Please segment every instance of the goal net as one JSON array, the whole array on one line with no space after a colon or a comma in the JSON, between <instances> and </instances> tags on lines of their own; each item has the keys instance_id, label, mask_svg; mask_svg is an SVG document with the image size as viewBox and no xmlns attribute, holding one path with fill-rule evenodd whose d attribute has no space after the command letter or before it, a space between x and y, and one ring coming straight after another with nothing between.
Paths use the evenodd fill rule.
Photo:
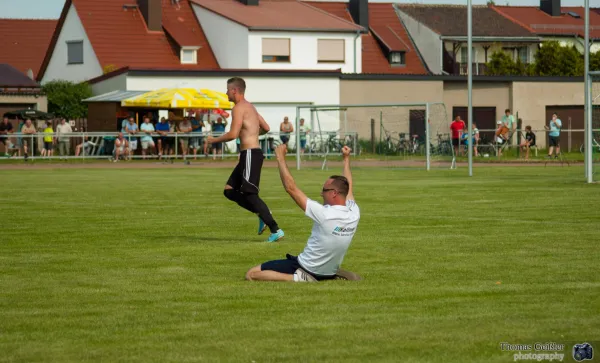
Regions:
<instances>
[{"instance_id":1,"label":"goal net","mask_svg":"<svg viewBox=\"0 0 600 363\"><path fill-rule=\"evenodd\" d=\"M453 165L454 155L449 127L450 119L443 103L422 103L420 104L373 105L317 105L297 107L297 131L302 121L309 131L303 137L305 147L299 153L303 161L312 161L304 165L315 165L315 160L322 160L321 167L325 167L328 160L336 160L341 154L341 148L345 145L350 146L355 154L365 159L376 160L379 165L386 167L416 167L420 168L441 167L449 168Z\"/></svg>"}]
</instances>

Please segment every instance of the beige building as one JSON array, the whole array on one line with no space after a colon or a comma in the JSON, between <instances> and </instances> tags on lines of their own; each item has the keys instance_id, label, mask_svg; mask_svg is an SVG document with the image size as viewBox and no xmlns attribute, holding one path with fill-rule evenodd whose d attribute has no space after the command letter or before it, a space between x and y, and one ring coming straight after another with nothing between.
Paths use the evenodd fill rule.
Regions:
<instances>
[{"instance_id":1,"label":"beige building","mask_svg":"<svg viewBox=\"0 0 600 363\"><path fill-rule=\"evenodd\" d=\"M340 128L344 129L345 122L348 131L357 131L361 139L371 139L371 119L375 120L374 139L385 138L388 133L397 139L399 133L424 135L424 122L425 108L416 104L428 102L438 102L442 104L430 106L430 130L433 140L440 134L449 134L449 126L453 118L458 115L466 122L468 121L468 99L467 82L465 77L448 77L370 76L343 76L340 85L340 104L411 104L410 106L388 107L370 107L348 108L345 114L340 116ZM537 134L537 144L541 147L546 147L547 136L544 130L553 112L557 112L563 122L562 145L573 150L583 143L583 125L584 85L583 80L578 78L474 77L473 88L473 112L474 120L483 135L493 140L493 132L496 126L496 121L501 120L507 108L522 121L522 128L529 124ZM324 113L331 111L318 111Z\"/></svg>"}]
</instances>

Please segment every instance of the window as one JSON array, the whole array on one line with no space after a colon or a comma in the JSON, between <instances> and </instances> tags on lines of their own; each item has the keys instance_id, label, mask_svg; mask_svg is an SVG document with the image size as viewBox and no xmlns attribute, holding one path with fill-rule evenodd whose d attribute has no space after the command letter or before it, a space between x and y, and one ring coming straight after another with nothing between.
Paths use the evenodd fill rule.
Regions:
<instances>
[{"instance_id":1,"label":"window","mask_svg":"<svg viewBox=\"0 0 600 363\"><path fill-rule=\"evenodd\" d=\"M526 47L522 47L518 48L518 56L521 61L523 64L527 64L528 62L528 47L524 46Z\"/></svg>"},{"instance_id":2,"label":"window","mask_svg":"<svg viewBox=\"0 0 600 363\"><path fill-rule=\"evenodd\" d=\"M68 64L82 64L84 63L83 54L83 41L68 41L67 43L68 59Z\"/></svg>"},{"instance_id":3,"label":"window","mask_svg":"<svg viewBox=\"0 0 600 363\"><path fill-rule=\"evenodd\" d=\"M468 63L468 50L466 46L462 46L461 49L461 63ZM473 63L476 63L476 51L474 47L472 49L472 59Z\"/></svg>"},{"instance_id":4,"label":"window","mask_svg":"<svg viewBox=\"0 0 600 363\"><path fill-rule=\"evenodd\" d=\"M389 61L392 66L396 66L405 65L405 52L391 52L389 56Z\"/></svg>"},{"instance_id":5,"label":"window","mask_svg":"<svg viewBox=\"0 0 600 363\"><path fill-rule=\"evenodd\" d=\"M181 51L181 63L184 64L197 64L197 50L195 49L188 49L182 48Z\"/></svg>"},{"instance_id":6,"label":"window","mask_svg":"<svg viewBox=\"0 0 600 363\"><path fill-rule=\"evenodd\" d=\"M290 38L262 38L262 58L263 62L290 62Z\"/></svg>"},{"instance_id":7,"label":"window","mask_svg":"<svg viewBox=\"0 0 600 363\"><path fill-rule=\"evenodd\" d=\"M342 39L318 39L318 62L345 63L345 41Z\"/></svg>"}]
</instances>

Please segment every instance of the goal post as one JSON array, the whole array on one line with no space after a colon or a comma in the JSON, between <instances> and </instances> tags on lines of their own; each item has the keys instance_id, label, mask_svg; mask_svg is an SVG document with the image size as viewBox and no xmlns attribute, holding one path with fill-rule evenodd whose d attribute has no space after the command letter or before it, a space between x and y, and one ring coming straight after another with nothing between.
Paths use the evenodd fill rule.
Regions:
<instances>
[{"instance_id":1,"label":"goal post","mask_svg":"<svg viewBox=\"0 0 600 363\"><path fill-rule=\"evenodd\" d=\"M585 155L585 162L586 178L588 183L596 183L600 181L600 173L598 169L600 168L600 71L590 71L588 74L588 79L585 95L587 108L585 110L586 114L584 118L586 121L585 128L585 137L583 151Z\"/></svg>"},{"instance_id":2,"label":"goal post","mask_svg":"<svg viewBox=\"0 0 600 363\"><path fill-rule=\"evenodd\" d=\"M397 160L412 161L413 165L423 165L426 170L430 170L433 154L437 161L442 161L441 156L445 156L449 166L455 164L454 154L450 140L449 119L443 102L420 103L345 104L301 105L296 106L295 130L300 131L300 120L304 118L304 125L310 120L310 140L307 144L306 133L302 136L309 157L314 156L323 157L323 167L327 164L327 156L340 155L340 145L345 141L353 140L354 152L370 152L377 149L375 154L382 155L388 160ZM303 155L299 146L295 148L297 169L301 169ZM301 145L301 132L295 132L295 145ZM361 146L369 145L369 150L361 150ZM437 146L433 147L433 142L438 142Z\"/></svg>"}]
</instances>

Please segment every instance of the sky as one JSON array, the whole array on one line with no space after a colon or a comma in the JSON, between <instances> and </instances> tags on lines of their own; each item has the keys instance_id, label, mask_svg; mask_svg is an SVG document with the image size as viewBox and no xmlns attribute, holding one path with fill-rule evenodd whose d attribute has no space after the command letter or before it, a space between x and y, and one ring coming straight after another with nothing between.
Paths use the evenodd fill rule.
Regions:
<instances>
[{"instance_id":1,"label":"sky","mask_svg":"<svg viewBox=\"0 0 600 363\"><path fill-rule=\"evenodd\" d=\"M0 0L0 18L34 18L57 19L60 15L60 13L64 4L64 0ZM439 4L466 4L467 0L369 0L369 2L387 2L410 3ZM513 5L520 5L539 6L539 0L495 0L496 5L506 5L506 3ZM583 6L585 0L561 0L562 6ZM485 5L488 0L472 0L474 5ZM600 7L600 0L590 0L590 6L595 7ZM124 3L128 1L124 0Z\"/></svg>"}]
</instances>

